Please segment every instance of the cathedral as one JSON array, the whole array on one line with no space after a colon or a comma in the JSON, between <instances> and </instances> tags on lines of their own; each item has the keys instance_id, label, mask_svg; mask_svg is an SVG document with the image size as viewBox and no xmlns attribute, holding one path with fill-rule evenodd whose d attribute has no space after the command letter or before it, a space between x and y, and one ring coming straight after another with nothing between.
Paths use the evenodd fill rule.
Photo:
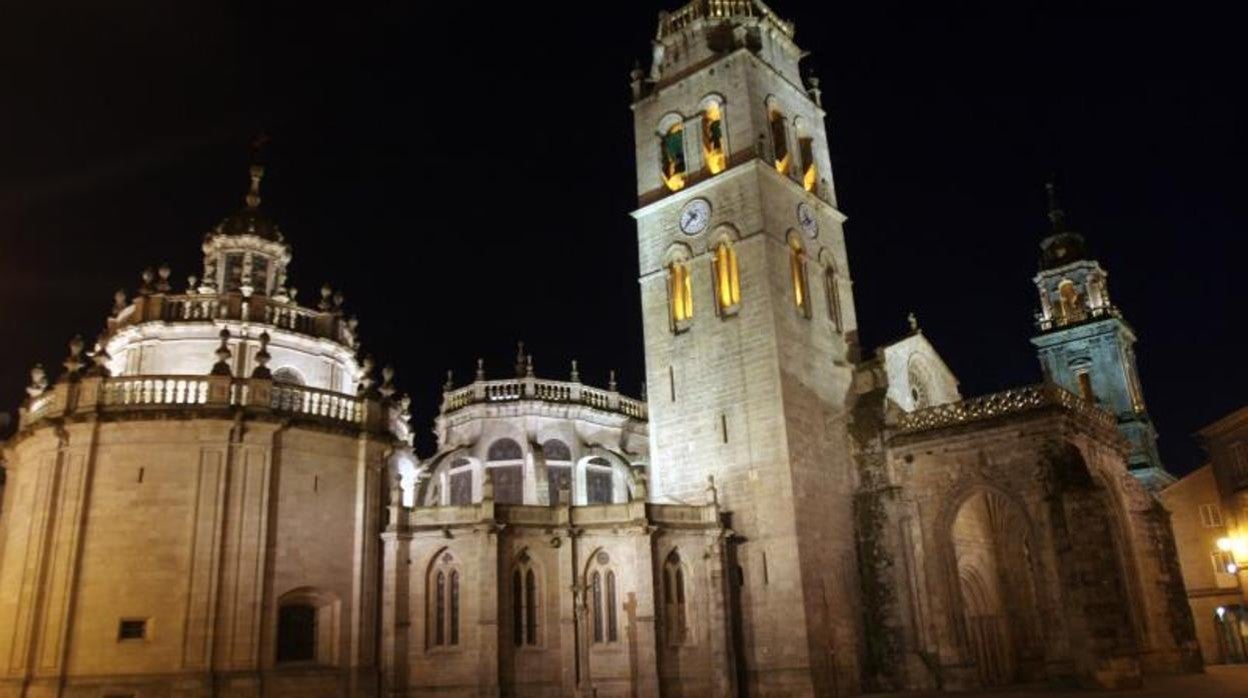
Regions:
<instances>
[{"instance_id":1,"label":"cathedral","mask_svg":"<svg viewBox=\"0 0 1248 698\"><path fill-rule=\"evenodd\" d=\"M203 269L175 289L170 268L145 272L136 294L119 293L98 341L73 340L58 376L37 365L3 458L7 472L0 523L0 698L182 698L286 696L851 696L866 692L975 689L1030 682L1109 688L1138 687L1150 674L1198 671L1202 665L1168 519L1152 492L1173 481L1161 463L1135 365L1133 330L1110 299L1108 276L1050 194L1048 232L1041 241L1036 337L1043 381L971 399L913 319L909 334L867 353L860 346L842 212L836 199L818 82L801 75L794 27L759 0L696 0L659 18L650 67L631 74L636 149L637 231L647 399L583 382L574 363L562 377L540 377L522 348L511 371L443 387L434 454L415 453L407 406L390 370L359 356L359 328L331 286L308 301L286 278L294 248L261 205L263 168L254 165L244 206L202 237Z\"/></svg>"}]
</instances>

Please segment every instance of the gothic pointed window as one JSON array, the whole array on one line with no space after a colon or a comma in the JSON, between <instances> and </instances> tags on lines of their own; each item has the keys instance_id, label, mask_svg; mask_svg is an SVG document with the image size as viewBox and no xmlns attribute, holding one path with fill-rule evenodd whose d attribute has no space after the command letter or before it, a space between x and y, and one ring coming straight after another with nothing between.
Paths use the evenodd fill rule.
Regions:
<instances>
[{"instance_id":1,"label":"gothic pointed window","mask_svg":"<svg viewBox=\"0 0 1248 698\"><path fill-rule=\"evenodd\" d=\"M708 170L712 175L723 171L726 167L727 156L724 141L722 106L716 101L711 101L703 111L702 126L702 141L704 158Z\"/></svg>"},{"instance_id":2,"label":"gothic pointed window","mask_svg":"<svg viewBox=\"0 0 1248 698\"><path fill-rule=\"evenodd\" d=\"M810 313L809 288L807 278L807 268L806 253L798 236L794 233L789 236L791 282L795 305L801 314L809 319Z\"/></svg>"},{"instance_id":3,"label":"gothic pointed window","mask_svg":"<svg viewBox=\"0 0 1248 698\"><path fill-rule=\"evenodd\" d=\"M791 155L788 142L788 132L786 119L783 113L773 107L769 113L769 117L773 154L773 164L778 172L787 176L789 172L791 163Z\"/></svg>"},{"instance_id":4,"label":"gothic pointed window","mask_svg":"<svg viewBox=\"0 0 1248 698\"><path fill-rule=\"evenodd\" d=\"M527 550L521 552L512 576L512 612L513 640L516 647L533 646L538 644L539 600L537 577Z\"/></svg>"},{"instance_id":5,"label":"gothic pointed window","mask_svg":"<svg viewBox=\"0 0 1248 698\"><path fill-rule=\"evenodd\" d=\"M587 582L589 597L592 633L593 644L615 643L619 641L616 576L610 566L610 556L604 551L598 551L591 562L591 569Z\"/></svg>"},{"instance_id":6,"label":"gothic pointed window","mask_svg":"<svg viewBox=\"0 0 1248 698\"><path fill-rule=\"evenodd\" d=\"M449 505L454 506L464 506L472 504L473 494L473 469L471 461L463 458L457 458L449 465Z\"/></svg>"},{"instance_id":7,"label":"gothic pointed window","mask_svg":"<svg viewBox=\"0 0 1248 698\"><path fill-rule=\"evenodd\" d=\"M664 563L663 574L664 626L668 646L678 646L686 644L689 638L688 613L686 598L687 593L683 566L679 554L673 550Z\"/></svg>"},{"instance_id":8,"label":"gothic pointed window","mask_svg":"<svg viewBox=\"0 0 1248 698\"><path fill-rule=\"evenodd\" d=\"M450 552L443 551L435 560L429 574L429 610L427 618L429 645L433 647L451 647L459 645L460 636L459 629L461 612L460 603L460 574L454 558Z\"/></svg>"},{"instance_id":9,"label":"gothic pointed window","mask_svg":"<svg viewBox=\"0 0 1248 698\"><path fill-rule=\"evenodd\" d=\"M693 317L693 311L692 281L688 263L681 258L670 262L668 269L668 281L670 305L670 311L674 331L682 331L687 328Z\"/></svg>"},{"instance_id":10,"label":"gothic pointed window","mask_svg":"<svg viewBox=\"0 0 1248 698\"><path fill-rule=\"evenodd\" d=\"M715 295L719 312L722 316L734 313L739 305L741 298L738 263L736 249L729 241L725 240L716 246L712 263L715 281Z\"/></svg>"},{"instance_id":11,"label":"gothic pointed window","mask_svg":"<svg viewBox=\"0 0 1248 698\"><path fill-rule=\"evenodd\" d=\"M838 334L844 331L839 290L839 284L835 268L829 263L824 269L824 284L828 316Z\"/></svg>"},{"instance_id":12,"label":"gothic pointed window","mask_svg":"<svg viewBox=\"0 0 1248 698\"><path fill-rule=\"evenodd\" d=\"M670 126L660 137L660 155L663 181L670 191L677 191L685 187L686 168L683 123L678 122Z\"/></svg>"},{"instance_id":13,"label":"gothic pointed window","mask_svg":"<svg viewBox=\"0 0 1248 698\"><path fill-rule=\"evenodd\" d=\"M1089 371L1086 370L1077 372L1077 378L1081 397L1085 400L1091 402L1096 402L1097 400L1093 387L1091 376Z\"/></svg>"}]
</instances>

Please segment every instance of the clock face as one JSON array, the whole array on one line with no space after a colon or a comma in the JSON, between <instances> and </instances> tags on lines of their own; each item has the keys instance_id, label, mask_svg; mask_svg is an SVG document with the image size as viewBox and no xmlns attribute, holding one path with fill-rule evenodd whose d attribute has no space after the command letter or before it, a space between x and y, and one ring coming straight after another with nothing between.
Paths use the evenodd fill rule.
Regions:
<instances>
[{"instance_id":1,"label":"clock face","mask_svg":"<svg viewBox=\"0 0 1248 698\"><path fill-rule=\"evenodd\" d=\"M797 215L798 221L803 231L812 239L816 237L818 233L818 222L812 209L806 202L801 202L797 209Z\"/></svg>"},{"instance_id":2,"label":"clock face","mask_svg":"<svg viewBox=\"0 0 1248 698\"><path fill-rule=\"evenodd\" d=\"M695 235L705 230L710 221L711 215L710 203L705 199L694 199L686 204L681 210L679 216L679 224L681 231L688 235Z\"/></svg>"}]
</instances>

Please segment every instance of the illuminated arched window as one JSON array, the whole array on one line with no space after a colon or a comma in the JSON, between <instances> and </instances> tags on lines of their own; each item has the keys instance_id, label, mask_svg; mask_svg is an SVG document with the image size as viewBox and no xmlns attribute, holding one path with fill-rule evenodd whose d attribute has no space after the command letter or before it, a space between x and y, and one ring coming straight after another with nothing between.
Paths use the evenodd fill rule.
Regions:
<instances>
[{"instance_id":1,"label":"illuminated arched window","mask_svg":"<svg viewBox=\"0 0 1248 698\"><path fill-rule=\"evenodd\" d=\"M683 123L678 121L661 134L660 141L660 151L662 175L665 184L670 191L677 191L685 186L686 165L684 149L684 142Z\"/></svg>"},{"instance_id":2,"label":"illuminated arched window","mask_svg":"<svg viewBox=\"0 0 1248 698\"><path fill-rule=\"evenodd\" d=\"M554 505L558 503L558 494L561 488L566 488L571 496L572 486L572 455L567 443L557 439L552 439L543 443L543 450L546 460L548 484L548 503Z\"/></svg>"},{"instance_id":3,"label":"illuminated arched window","mask_svg":"<svg viewBox=\"0 0 1248 698\"><path fill-rule=\"evenodd\" d=\"M712 101L704 108L702 122L702 141L704 157L708 171L712 174L716 174L725 170L727 157L724 138L723 114L721 105L716 101Z\"/></svg>"},{"instance_id":4,"label":"illuminated arched window","mask_svg":"<svg viewBox=\"0 0 1248 698\"><path fill-rule=\"evenodd\" d=\"M738 260L735 248L727 239L716 245L712 262L715 282L715 295L718 309L721 315L730 314L736 310L741 301Z\"/></svg>"},{"instance_id":5,"label":"illuminated arched window","mask_svg":"<svg viewBox=\"0 0 1248 698\"><path fill-rule=\"evenodd\" d=\"M810 317L810 310L809 289L807 279L807 271L806 254L801 242L796 234L791 234L789 238L791 279L795 304L805 317Z\"/></svg>"},{"instance_id":6,"label":"illuminated arched window","mask_svg":"<svg viewBox=\"0 0 1248 698\"><path fill-rule=\"evenodd\" d=\"M802 174L802 184L806 191L810 192L814 192L817 186L819 177L818 168L814 157L813 142L813 138L804 134L799 137L799 148L801 160Z\"/></svg>"},{"instance_id":7,"label":"illuminated arched window","mask_svg":"<svg viewBox=\"0 0 1248 698\"><path fill-rule=\"evenodd\" d=\"M586 462L585 471L586 502L591 505L596 504L609 504L614 502L614 473L610 462L602 457L595 457Z\"/></svg>"},{"instance_id":8,"label":"illuminated arched window","mask_svg":"<svg viewBox=\"0 0 1248 698\"><path fill-rule=\"evenodd\" d=\"M459 642L460 606L460 574L451 553L444 551L436 559L429 573L428 590L429 605L427 626L430 646L437 647L457 646Z\"/></svg>"},{"instance_id":9,"label":"illuminated arched window","mask_svg":"<svg viewBox=\"0 0 1248 698\"><path fill-rule=\"evenodd\" d=\"M673 550L664 563L663 574L664 628L668 646L679 646L685 644L689 638L688 613L686 599L687 591L684 567L677 551Z\"/></svg>"},{"instance_id":10,"label":"illuminated arched window","mask_svg":"<svg viewBox=\"0 0 1248 698\"><path fill-rule=\"evenodd\" d=\"M788 175L791 163L791 154L789 150L787 125L785 115L773 106L769 111L769 119L772 141L774 166L780 174Z\"/></svg>"},{"instance_id":11,"label":"illuminated arched window","mask_svg":"<svg viewBox=\"0 0 1248 698\"><path fill-rule=\"evenodd\" d=\"M492 442L488 450L488 468L494 484L494 498L496 502L504 504L523 504L524 458L522 448L514 439L504 438Z\"/></svg>"},{"instance_id":12,"label":"illuminated arched window","mask_svg":"<svg viewBox=\"0 0 1248 698\"><path fill-rule=\"evenodd\" d=\"M827 303L827 310L829 318L838 333L843 332L843 323L839 291L839 284L835 268L829 263L824 268L824 284Z\"/></svg>"},{"instance_id":13,"label":"illuminated arched window","mask_svg":"<svg viewBox=\"0 0 1248 698\"><path fill-rule=\"evenodd\" d=\"M684 259L675 259L668 266L668 284L670 304L670 311L674 331L680 331L686 329L693 317L693 306L692 283L689 265Z\"/></svg>"}]
</instances>

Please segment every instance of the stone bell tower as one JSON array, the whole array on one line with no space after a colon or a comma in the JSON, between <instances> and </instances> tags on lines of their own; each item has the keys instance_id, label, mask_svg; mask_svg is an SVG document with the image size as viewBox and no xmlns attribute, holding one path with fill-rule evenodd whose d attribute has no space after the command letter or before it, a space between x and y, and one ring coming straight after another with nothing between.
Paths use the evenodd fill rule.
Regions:
<instances>
[{"instance_id":1,"label":"stone bell tower","mask_svg":"<svg viewBox=\"0 0 1248 698\"><path fill-rule=\"evenodd\" d=\"M1042 242L1041 270L1034 280L1040 296L1041 309L1037 316L1039 333L1031 342L1037 347L1046 379L1112 411L1118 418L1119 429L1132 446L1128 461L1132 473L1149 489L1157 491L1176 480L1163 467L1157 447L1157 433L1146 409L1134 351L1136 334L1110 299L1106 272L1090 253L1085 238L1068 227L1053 184L1048 184L1050 233Z\"/></svg>"},{"instance_id":2,"label":"stone bell tower","mask_svg":"<svg viewBox=\"0 0 1248 698\"><path fill-rule=\"evenodd\" d=\"M713 494L730 514L735 537L732 588L737 681L746 694L833 695L857 692L859 637L846 406L856 342L856 324L842 226L845 220L836 203L817 79L801 76L793 26L756 0L701 0L660 16L650 71L634 70L633 86L639 207L636 211L650 415L653 500L694 504Z\"/></svg>"}]
</instances>

